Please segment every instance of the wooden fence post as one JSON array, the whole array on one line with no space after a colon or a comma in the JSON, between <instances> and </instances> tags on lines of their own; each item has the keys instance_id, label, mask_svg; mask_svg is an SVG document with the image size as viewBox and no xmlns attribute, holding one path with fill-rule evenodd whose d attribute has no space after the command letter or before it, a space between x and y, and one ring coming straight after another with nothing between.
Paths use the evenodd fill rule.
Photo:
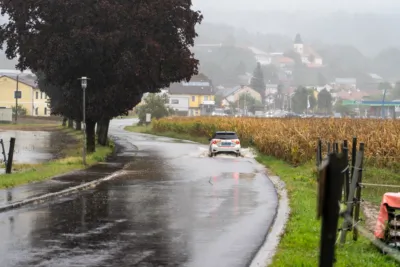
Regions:
<instances>
[{"instance_id":1,"label":"wooden fence post","mask_svg":"<svg viewBox=\"0 0 400 267\"><path fill-rule=\"evenodd\" d=\"M357 184L355 200L356 201L354 215L354 219L355 223L359 222L360 211L361 199L361 192L362 174L363 168L364 150L365 148L364 143L360 143L359 149L359 153L362 155L361 158L361 162L359 166L358 165L355 171L359 174L358 175ZM353 228L353 239L355 242L358 238L358 232L357 228Z\"/></svg>"},{"instance_id":2,"label":"wooden fence post","mask_svg":"<svg viewBox=\"0 0 400 267\"><path fill-rule=\"evenodd\" d=\"M357 137L353 137L352 143L352 147L351 162L351 175L350 179L352 179L354 172L354 168L356 160L357 148Z\"/></svg>"},{"instance_id":3,"label":"wooden fence post","mask_svg":"<svg viewBox=\"0 0 400 267\"><path fill-rule=\"evenodd\" d=\"M333 152L335 153L339 153L339 146L338 142L334 142L334 143L333 147L334 145Z\"/></svg>"},{"instance_id":4,"label":"wooden fence post","mask_svg":"<svg viewBox=\"0 0 400 267\"><path fill-rule=\"evenodd\" d=\"M323 179L319 179L320 188L323 192L320 195L320 204L322 207L322 211L319 210L318 214L322 214L322 222L321 231L320 248L319 267L332 267L335 261L335 247L338 223L340 207L339 206L339 202L341 197L344 177L343 172L346 166L343 155L333 153L328 156L329 160L326 169L326 174Z\"/></svg>"},{"instance_id":5,"label":"wooden fence post","mask_svg":"<svg viewBox=\"0 0 400 267\"><path fill-rule=\"evenodd\" d=\"M350 178L349 153L348 141L344 139L342 149L344 157L346 158L346 166L348 167L345 172L344 183L344 191L345 195L344 200L347 201L348 199L349 194Z\"/></svg>"},{"instance_id":6,"label":"wooden fence post","mask_svg":"<svg viewBox=\"0 0 400 267\"><path fill-rule=\"evenodd\" d=\"M15 143L16 138L11 138L10 140L10 144L8 158L6 166L6 174L11 174L12 168L13 158Z\"/></svg>"},{"instance_id":7,"label":"wooden fence post","mask_svg":"<svg viewBox=\"0 0 400 267\"><path fill-rule=\"evenodd\" d=\"M0 139L0 143L2 151L3 158L4 160L5 165L7 161L7 159L5 151L3 139Z\"/></svg>"},{"instance_id":8,"label":"wooden fence post","mask_svg":"<svg viewBox=\"0 0 400 267\"><path fill-rule=\"evenodd\" d=\"M354 206L357 202L356 193L357 187L359 183L359 170L362 165L363 159L363 155L364 157L363 151L359 151L354 158L356 159L355 162L353 174L353 178L352 178L349 190L349 193L347 201L347 206L346 213L347 217L349 217L353 218L354 210ZM344 219L342 224L340 240L341 244L344 244L346 240L346 235L348 230L352 228L353 228L353 232L355 229L353 224L354 223L345 219ZM361 148L361 143L360 146Z\"/></svg>"},{"instance_id":9,"label":"wooden fence post","mask_svg":"<svg viewBox=\"0 0 400 267\"><path fill-rule=\"evenodd\" d=\"M317 152L316 157L317 167L319 167L322 161L322 142L320 138L318 139L317 148Z\"/></svg>"}]
</instances>

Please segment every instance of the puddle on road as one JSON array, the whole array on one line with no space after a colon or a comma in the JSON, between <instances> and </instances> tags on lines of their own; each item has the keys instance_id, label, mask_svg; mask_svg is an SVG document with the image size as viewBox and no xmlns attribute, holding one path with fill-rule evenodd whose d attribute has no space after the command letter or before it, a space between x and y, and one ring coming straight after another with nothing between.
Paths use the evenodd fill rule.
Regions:
<instances>
[{"instance_id":1,"label":"puddle on road","mask_svg":"<svg viewBox=\"0 0 400 267\"><path fill-rule=\"evenodd\" d=\"M42 131L0 131L0 139L4 140L5 149L7 155L9 150L10 138L12 137L16 138L14 154L14 162L21 164L34 164L43 162L60 157L60 151L67 144L74 141L71 137L64 133L56 131L52 132ZM3 161L2 155L0 158ZM0 152L1 154L1 147Z\"/></svg>"},{"instance_id":2,"label":"puddle on road","mask_svg":"<svg viewBox=\"0 0 400 267\"><path fill-rule=\"evenodd\" d=\"M241 157L246 158L255 158L256 154L254 150L250 148L242 148L241 151ZM198 151L195 152L190 155L192 156L204 158L205 157L209 157L208 153L209 151L207 148L203 147L198 147ZM218 154L217 153L216 158L236 158L236 156L232 154Z\"/></svg>"}]
</instances>

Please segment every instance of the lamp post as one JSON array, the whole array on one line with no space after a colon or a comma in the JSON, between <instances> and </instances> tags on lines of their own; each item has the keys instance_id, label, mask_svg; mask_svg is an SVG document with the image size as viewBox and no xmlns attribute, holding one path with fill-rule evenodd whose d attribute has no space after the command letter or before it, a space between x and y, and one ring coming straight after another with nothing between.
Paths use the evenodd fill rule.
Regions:
<instances>
[{"instance_id":1,"label":"lamp post","mask_svg":"<svg viewBox=\"0 0 400 267\"><path fill-rule=\"evenodd\" d=\"M86 94L87 82L89 79L90 78L84 76L78 79L81 80L81 86L83 90L83 101L82 105L83 109L82 111L83 125L83 153L82 155L83 165L86 165L86 147L87 143L86 132L86 104L85 106L86 100Z\"/></svg>"},{"instance_id":2,"label":"lamp post","mask_svg":"<svg viewBox=\"0 0 400 267\"><path fill-rule=\"evenodd\" d=\"M381 111L382 119L386 118L385 117L385 113L384 109L385 99L387 91L387 87L385 87L383 94L382 102Z\"/></svg>"}]
</instances>

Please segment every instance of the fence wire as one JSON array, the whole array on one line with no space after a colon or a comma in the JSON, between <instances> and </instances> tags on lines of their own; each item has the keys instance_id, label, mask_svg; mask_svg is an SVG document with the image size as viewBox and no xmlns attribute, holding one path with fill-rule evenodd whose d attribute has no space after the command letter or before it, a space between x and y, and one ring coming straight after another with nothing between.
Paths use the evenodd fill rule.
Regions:
<instances>
[{"instance_id":1,"label":"fence wire","mask_svg":"<svg viewBox=\"0 0 400 267\"><path fill-rule=\"evenodd\" d=\"M391 247L382 241L378 239L368 230L359 224L359 222L357 222L352 226L360 233L365 237L370 240L373 244L383 252L395 260L400 263L400 251L396 249ZM347 214L342 214L343 218L348 221L348 222L353 223L353 218Z\"/></svg>"}]
</instances>

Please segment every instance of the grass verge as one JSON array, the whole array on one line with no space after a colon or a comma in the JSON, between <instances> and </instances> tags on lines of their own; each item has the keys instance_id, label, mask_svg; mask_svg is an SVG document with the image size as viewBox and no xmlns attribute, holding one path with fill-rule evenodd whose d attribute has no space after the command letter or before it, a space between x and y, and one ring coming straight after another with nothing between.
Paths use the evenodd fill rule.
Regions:
<instances>
[{"instance_id":1,"label":"grass verge","mask_svg":"<svg viewBox=\"0 0 400 267\"><path fill-rule=\"evenodd\" d=\"M277 251L271 266L318 266L320 232L321 226L320 221L316 220L316 209L317 187L315 170L315 166L311 163L296 167L294 167L281 160L265 155L260 155L256 158L260 163L266 166L272 172L280 177L286 184L290 202L291 214ZM396 262L387 256L382 255L366 238L360 237L358 241L353 241L349 232L346 245L337 247L336 254L337 262L335 266L340 267L358 266L362 267L383 266L399 266ZM364 174L364 181L370 183L375 183L383 180L388 184L398 184L400 180L400 175L388 170L372 168L366 167ZM124 129L130 131L174 138L190 140L208 144L207 137L196 137L185 134L181 134L173 132L156 132L149 126L129 126ZM362 191L363 198L367 199L379 204L383 193L387 190L379 188L369 188Z\"/></svg>"},{"instance_id":2,"label":"grass verge","mask_svg":"<svg viewBox=\"0 0 400 267\"><path fill-rule=\"evenodd\" d=\"M84 166L82 163L83 132L57 126L57 128L53 128L53 130L62 132L66 138L59 142L64 142L65 144L61 146L60 151L58 155L58 159L53 160L40 164L13 164L13 173L8 175L0 175L0 188L6 188L28 183L45 180L57 175L84 168L105 160L114 150L114 144L110 141L109 146L97 146L95 152L87 155L86 161L88 166Z\"/></svg>"}]
</instances>

